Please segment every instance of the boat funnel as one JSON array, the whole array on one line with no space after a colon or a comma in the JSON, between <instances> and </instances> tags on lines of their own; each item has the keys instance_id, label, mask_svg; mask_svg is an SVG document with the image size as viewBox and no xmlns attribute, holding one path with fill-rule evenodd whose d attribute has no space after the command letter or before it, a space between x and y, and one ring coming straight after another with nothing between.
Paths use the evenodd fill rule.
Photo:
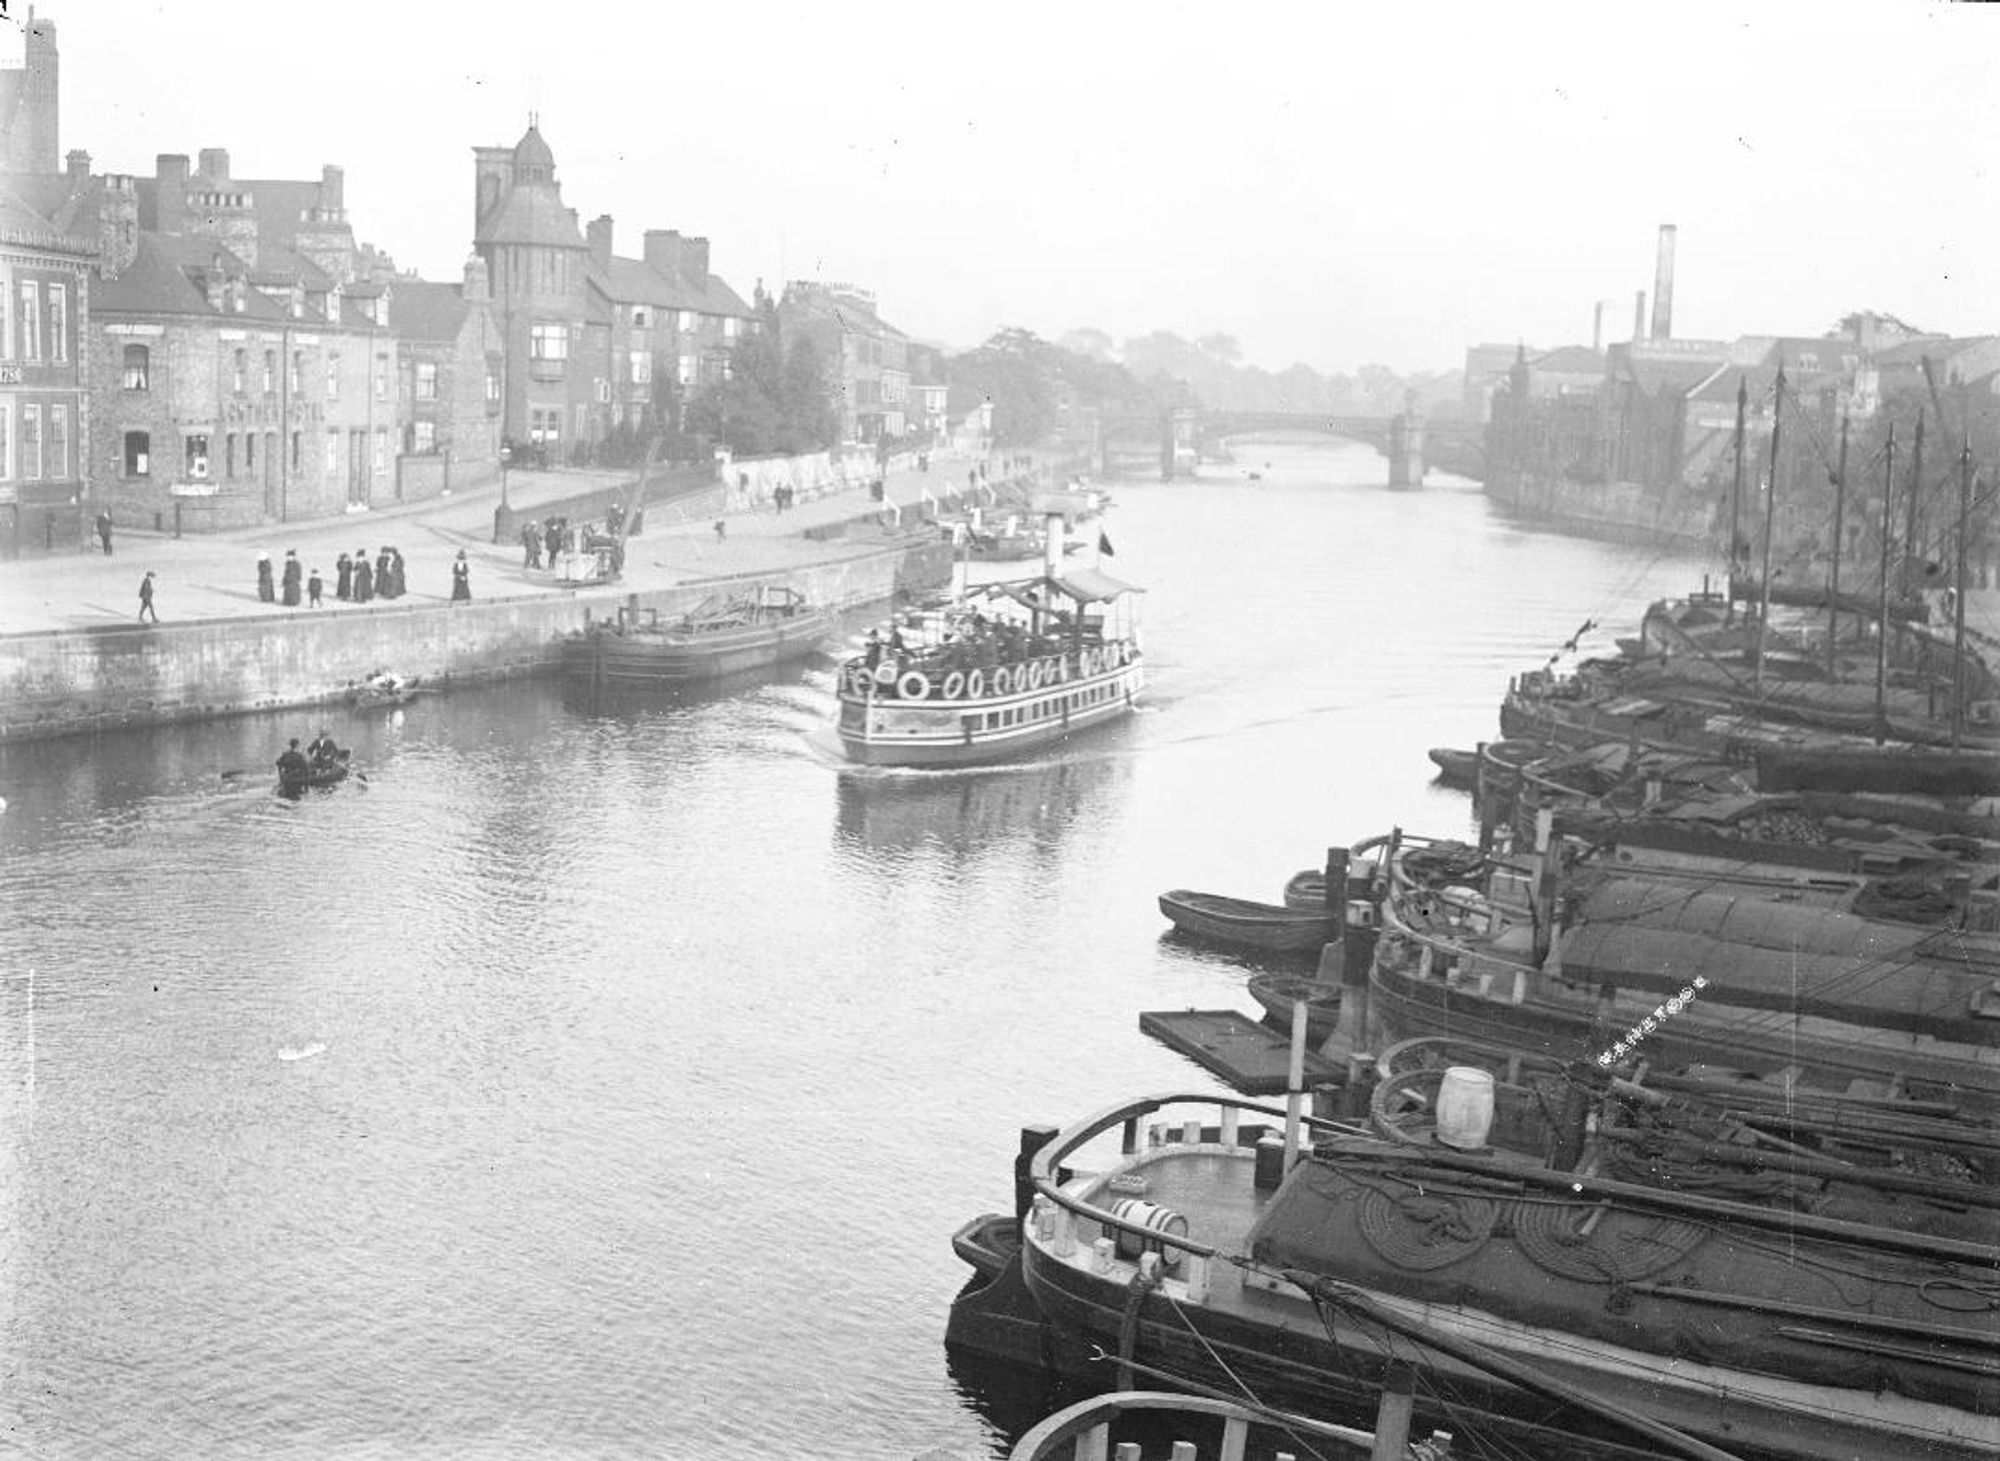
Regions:
<instances>
[{"instance_id":1,"label":"boat funnel","mask_svg":"<svg viewBox=\"0 0 2000 1461\"><path fill-rule=\"evenodd\" d=\"M1064 518L1060 513L1049 513L1044 516L1045 572L1048 578L1059 577L1066 544Z\"/></svg>"}]
</instances>

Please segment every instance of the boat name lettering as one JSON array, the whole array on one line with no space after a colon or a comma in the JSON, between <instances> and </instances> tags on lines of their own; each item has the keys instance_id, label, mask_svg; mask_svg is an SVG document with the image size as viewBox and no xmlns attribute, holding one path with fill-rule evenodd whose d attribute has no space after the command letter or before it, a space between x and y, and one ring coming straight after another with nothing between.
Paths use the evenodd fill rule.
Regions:
<instances>
[{"instance_id":1,"label":"boat name lettering","mask_svg":"<svg viewBox=\"0 0 2000 1461\"><path fill-rule=\"evenodd\" d=\"M1629 1054L1648 1036L1667 1020L1677 1015L1707 987L1707 978L1698 975L1677 994L1671 997L1632 1027L1626 1035L1597 1057L1599 1067L1609 1067Z\"/></svg>"}]
</instances>

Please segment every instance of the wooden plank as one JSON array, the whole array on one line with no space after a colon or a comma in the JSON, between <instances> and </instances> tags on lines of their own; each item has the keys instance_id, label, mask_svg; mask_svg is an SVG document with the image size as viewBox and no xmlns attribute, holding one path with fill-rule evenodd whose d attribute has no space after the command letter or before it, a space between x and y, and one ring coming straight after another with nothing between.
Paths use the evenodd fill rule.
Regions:
<instances>
[{"instance_id":1,"label":"wooden plank","mask_svg":"<svg viewBox=\"0 0 2000 1461\"><path fill-rule=\"evenodd\" d=\"M1191 1010L1143 1012L1139 1015L1140 1030L1196 1062L1244 1095L1266 1095L1286 1092L1291 1053L1288 1039L1254 1017L1231 1010ZM1344 1068L1308 1050L1305 1056L1304 1077L1307 1088L1344 1080Z\"/></svg>"}]
</instances>

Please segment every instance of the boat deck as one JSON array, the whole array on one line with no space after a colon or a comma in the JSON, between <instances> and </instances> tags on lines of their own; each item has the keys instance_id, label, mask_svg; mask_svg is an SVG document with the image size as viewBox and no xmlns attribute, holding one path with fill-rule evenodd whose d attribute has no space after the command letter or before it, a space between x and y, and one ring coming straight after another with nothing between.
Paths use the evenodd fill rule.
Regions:
<instances>
[{"instance_id":1,"label":"boat deck","mask_svg":"<svg viewBox=\"0 0 2000 1461\"><path fill-rule=\"evenodd\" d=\"M1287 1037L1259 1020L1232 1010L1143 1011L1138 1018L1141 1030L1205 1068L1245 1095L1269 1095L1285 1092L1288 1083L1290 1046ZM1305 1074L1309 1085L1343 1080L1345 1071L1312 1050L1306 1051Z\"/></svg>"}]
</instances>

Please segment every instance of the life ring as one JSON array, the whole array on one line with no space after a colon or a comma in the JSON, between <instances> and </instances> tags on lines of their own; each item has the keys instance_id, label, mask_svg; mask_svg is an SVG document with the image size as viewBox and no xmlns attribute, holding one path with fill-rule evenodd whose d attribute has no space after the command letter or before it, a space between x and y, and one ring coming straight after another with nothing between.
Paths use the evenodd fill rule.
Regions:
<instances>
[{"instance_id":1,"label":"life ring","mask_svg":"<svg viewBox=\"0 0 2000 1461\"><path fill-rule=\"evenodd\" d=\"M896 683L897 673L894 664L887 659L878 663L873 672L873 678L878 685L886 688Z\"/></svg>"},{"instance_id":2,"label":"life ring","mask_svg":"<svg viewBox=\"0 0 2000 1461\"><path fill-rule=\"evenodd\" d=\"M1041 661L1032 661L1025 667L1029 690L1039 690L1044 682L1044 668Z\"/></svg>"},{"instance_id":3,"label":"life ring","mask_svg":"<svg viewBox=\"0 0 2000 1461\"><path fill-rule=\"evenodd\" d=\"M1081 664L1082 672L1085 677L1094 677L1102 671L1102 660L1100 652L1094 648L1083 650L1081 658Z\"/></svg>"},{"instance_id":4,"label":"life ring","mask_svg":"<svg viewBox=\"0 0 2000 1461\"><path fill-rule=\"evenodd\" d=\"M965 687L966 677L961 671L950 671L943 680L942 689L943 698L950 700L959 699Z\"/></svg>"},{"instance_id":5,"label":"life ring","mask_svg":"<svg viewBox=\"0 0 2000 1461\"><path fill-rule=\"evenodd\" d=\"M872 682L872 674L865 665L857 664L850 667L848 677L848 687L852 694L865 695Z\"/></svg>"},{"instance_id":6,"label":"life ring","mask_svg":"<svg viewBox=\"0 0 2000 1461\"><path fill-rule=\"evenodd\" d=\"M1014 690L1014 674L1010 667L1002 667L993 672L992 691L997 696L1011 695Z\"/></svg>"},{"instance_id":7,"label":"life ring","mask_svg":"<svg viewBox=\"0 0 2000 1461\"><path fill-rule=\"evenodd\" d=\"M928 698L931 692L931 685L927 677L920 671L910 670L902 675L896 682L897 693L903 699L920 700Z\"/></svg>"},{"instance_id":8,"label":"life ring","mask_svg":"<svg viewBox=\"0 0 2000 1461\"><path fill-rule=\"evenodd\" d=\"M985 690L985 678L983 672L979 669L975 668L967 674L965 682L965 691L967 698L976 699L984 698Z\"/></svg>"}]
</instances>

